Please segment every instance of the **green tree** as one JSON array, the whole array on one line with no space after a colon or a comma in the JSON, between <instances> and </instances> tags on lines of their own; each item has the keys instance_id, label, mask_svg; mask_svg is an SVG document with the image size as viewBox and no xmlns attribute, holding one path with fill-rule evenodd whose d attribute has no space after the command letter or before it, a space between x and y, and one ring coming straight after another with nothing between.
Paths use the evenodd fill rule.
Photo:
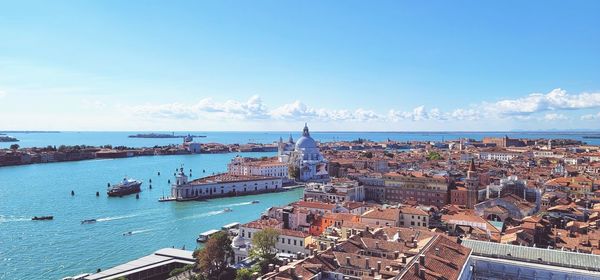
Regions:
<instances>
[{"instance_id":1,"label":"green tree","mask_svg":"<svg viewBox=\"0 0 600 280\"><path fill-rule=\"evenodd\" d=\"M236 275L235 280L250 280L252 279L252 275L255 271L256 270L246 268L242 268L238 270Z\"/></svg>"},{"instance_id":2,"label":"green tree","mask_svg":"<svg viewBox=\"0 0 600 280\"><path fill-rule=\"evenodd\" d=\"M252 247L250 252L250 256L265 261L266 264L274 260L276 255L276 251L275 247L278 241L279 233L276 229L270 228L266 228L262 230L253 234L252 239Z\"/></svg>"},{"instance_id":3,"label":"green tree","mask_svg":"<svg viewBox=\"0 0 600 280\"><path fill-rule=\"evenodd\" d=\"M220 274L226 270L228 265L228 261L233 255L233 251L230 245L230 241L225 232L220 232L210 237L203 248L194 252L194 256L197 262L197 269L208 279L218 279Z\"/></svg>"},{"instance_id":4,"label":"green tree","mask_svg":"<svg viewBox=\"0 0 600 280\"><path fill-rule=\"evenodd\" d=\"M10 144L10 149L13 150L18 150L20 146L17 144L12 144L11 146Z\"/></svg>"},{"instance_id":5,"label":"green tree","mask_svg":"<svg viewBox=\"0 0 600 280\"><path fill-rule=\"evenodd\" d=\"M298 180L300 176L300 170L299 168L292 165L289 165L288 168L288 176L291 178Z\"/></svg>"},{"instance_id":6,"label":"green tree","mask_svg":"<svg viewBox=\"0 0 600 280\"><path fill-rule=\"evenodd\" d=\"M438 152L432 151L434 152L429 152L427 156L426 155L427 160L438 160L442 159L442 157Z\"/></svg>"}]
</instances>

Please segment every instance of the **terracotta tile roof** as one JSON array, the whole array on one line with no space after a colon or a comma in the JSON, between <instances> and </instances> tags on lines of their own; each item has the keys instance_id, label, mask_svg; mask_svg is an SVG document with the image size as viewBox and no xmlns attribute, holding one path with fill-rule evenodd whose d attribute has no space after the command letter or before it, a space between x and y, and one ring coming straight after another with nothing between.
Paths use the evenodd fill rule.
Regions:
<instances>
[{"instance_id":1,"label":"terracotta tile roof","mask_svg":"<svg viewBox=\"0 0 600 280\"><path fill-rule=\"evenodd\" d=\"M404 207L400 208L401 213L406 214L415 215L426 216L430 215L428 213L420 209L413 207Z\"/></svg>"},{"instance_id":2,"label":"terracotta tile roof","mask_svg":"<svg viewBox=\"0 0 600 280\"><path fill-rule=\"evenodd\" d=\"M305 238L309 236L309 234L307 233L295 230L285 229L279 229L280 235L296 237L303 238Z\"/></svg>"},{"instance_id":3,"label":"terracotta tile roof","mask_svg":"<svg viewBox=\"0 0 600 280\"><path fill-rule=\"evenodd\" d=\"M336 208L336 204L330 204L321 202L303 201L299 201L292 204L292 205L296 207L306 208L315 209L319 209L332 211Z\"/></svg>"},{"instance_id":4,"label":"terracotta tile roof","mask_svg":"<svg viewBox=\"0 0 600 280\"><path fill-rule=\"evenodd\" d=\"M253 221L250 222L242 225L241 227L252 228L256 229L271 228L281 228L283 223L277 220L277 219L270 218L268 219L261 219Z\"/></svg>"},{"instance_id":5,"label":"terracotta tile roof","mask_svg":"<svg viewBox=\"0 0 600 280\"><path fill-rule=\"evenodd\" d=\"M378 219L391 221L395 221L399 220L400 213L400 209L389 209L391 208L386 209L376 208L377 209L373 209L366 212L362 215L363 218Z\"/></svg>"},{"instance_id":6,"label":"terracotta tile roof","mask_svg":"<svg viewBox=\"0 0 600 280\"><path fill-rule=\"evenodd\" d=\"M419 256L415 256L406 268L402 270L398 279L417 280L428 280L449 279L458 279L463 267L468 259L471 251L470 249L460 245L443 236L437 236L429 242ZM422 269L423 277L419 276Z\"/></svg>"}]
</instances>

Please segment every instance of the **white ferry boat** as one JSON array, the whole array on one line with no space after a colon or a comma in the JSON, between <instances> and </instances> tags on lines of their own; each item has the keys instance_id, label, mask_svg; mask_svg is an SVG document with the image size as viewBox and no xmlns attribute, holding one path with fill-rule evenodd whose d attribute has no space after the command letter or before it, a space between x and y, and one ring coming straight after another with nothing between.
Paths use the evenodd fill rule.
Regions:
<instances>
[{"instance_id":1,"label":"white ferry boat","mask_svg":"<svg viewBox=\"0 0 600 280\"><path fill-rule=\"evenodd\" d=\"M202 233L198 236L197 241L198 242L202 243L207 241L211 236L221 231L213 229Z\"/></svg>"}]
</instances>

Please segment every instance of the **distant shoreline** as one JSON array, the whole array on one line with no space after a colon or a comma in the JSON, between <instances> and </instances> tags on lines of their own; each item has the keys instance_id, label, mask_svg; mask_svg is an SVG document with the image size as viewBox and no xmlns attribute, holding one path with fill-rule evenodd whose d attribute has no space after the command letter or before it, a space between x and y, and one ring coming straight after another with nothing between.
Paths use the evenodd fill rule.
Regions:
<instances>
[{"instance_id":1,"label":"distant shoreline","mask_svg":"<svg viewBox=\"0 0 600 280\"><path fill-rule=\"evenodd\" d=\"M62 133L59 131L28 131L24 130L22 131L16 130L14 131L8 130L4 131L0 131L0 134L13 133Z\"/></svg>"},{"instance_id":2,"label":"distant shoreline","mask_svg":"<svg viewBox=\"0 0 600 280\"><path fill-rule=\"evenodd\" d=\"M153 133L148 133L146 134L141 134L129 135L128 138L170 138L168 139L175 138L182 138L191 137L204 138L208 136L202 135L177 135L173 134Z\"/></svg>"}]
</instances>

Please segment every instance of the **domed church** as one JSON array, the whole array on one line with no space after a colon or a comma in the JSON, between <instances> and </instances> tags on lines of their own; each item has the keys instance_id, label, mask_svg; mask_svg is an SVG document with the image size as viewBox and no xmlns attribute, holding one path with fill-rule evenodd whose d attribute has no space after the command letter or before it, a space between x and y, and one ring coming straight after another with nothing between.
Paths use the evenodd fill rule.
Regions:
<instances>
[{"instance_id":1,"label":"domed church","mask_svg":"<svg viewBox=\"0 0 600 280\"><path fill-rule=\"evenodd\" d=\"M287 143L284 143L280 138L278 155L281 162L286 162L298 170L298 179L301 181L324 182L329 181L328 167L327 160L323 158L315 140L311 136L307 124L305 124L302 135L295 144L292 151L293 140L291 137Z\"/></svg>"}]
</instances>

